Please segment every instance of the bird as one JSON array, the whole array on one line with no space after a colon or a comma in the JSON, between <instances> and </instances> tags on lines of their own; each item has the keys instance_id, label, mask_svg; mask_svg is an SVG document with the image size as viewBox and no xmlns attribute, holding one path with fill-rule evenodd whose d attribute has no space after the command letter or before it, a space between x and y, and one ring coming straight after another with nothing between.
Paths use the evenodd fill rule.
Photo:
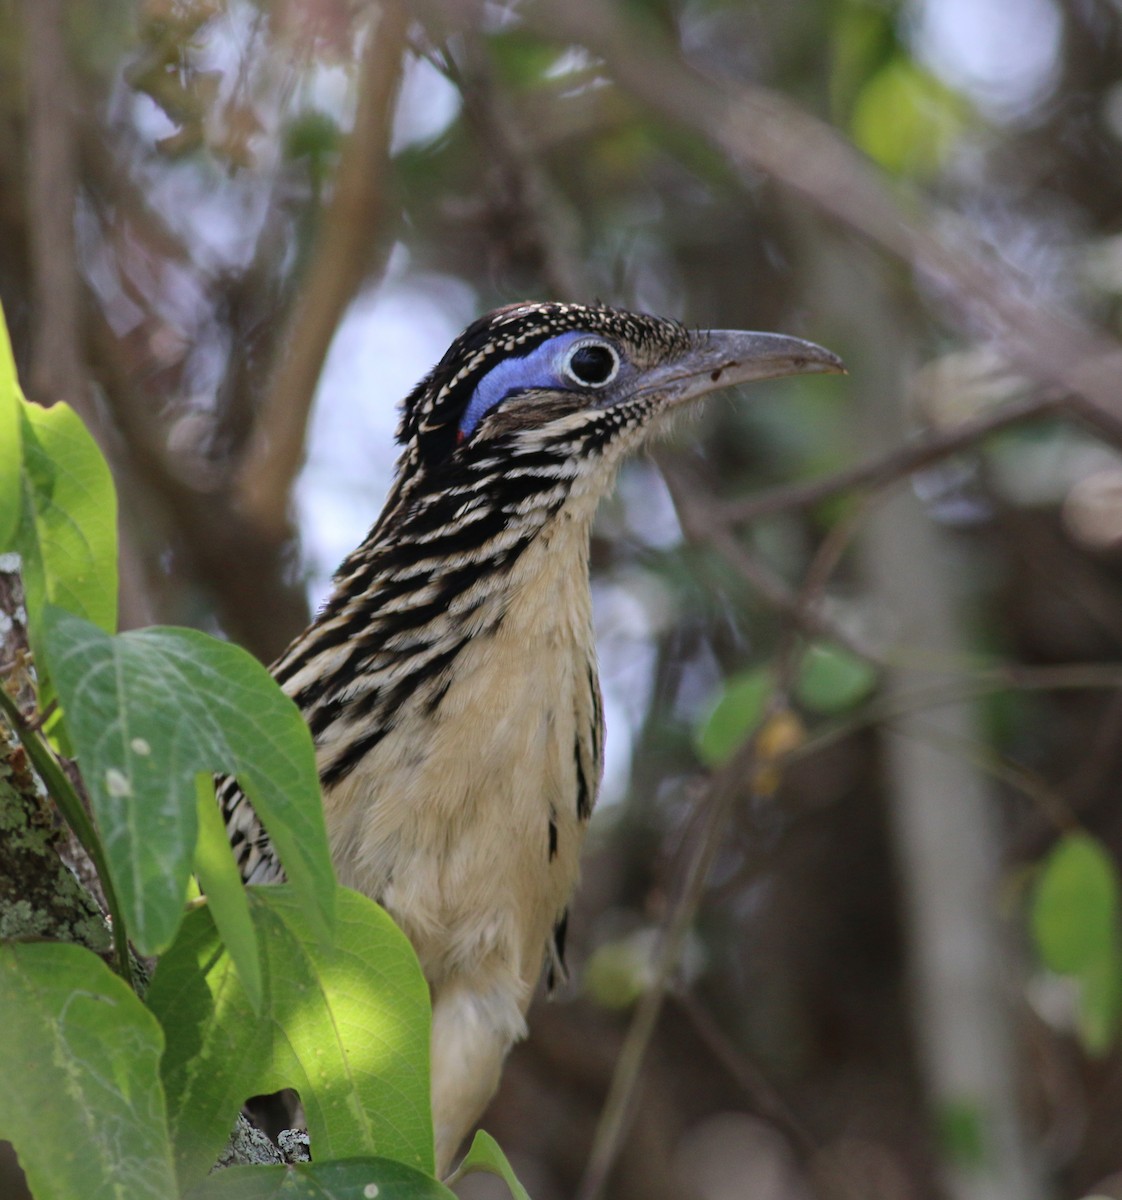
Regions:
<instances>
[{"instance_id":1,"label":"bird","mask_svg":"<svg viewBox=\"0 0 1122 1200\"><path fill-rule=\"evenodd\" d=\"M332 858L339 881L382 904L412 942L430 989L432 1103L437 1170L442 1174L496 1089L507 1050L526 1033L526 1013L543 971L551 982L564 977L566 915L602 773L604 724L593 627L589 572L590 532L598 502L611 490L619 464L676 413L710 392L754 380L844 369L838 356L812 342L774 333L691 330L677 321L607 306L525 301L499 308L472 323L403 402L397 434L401 452L385 507L360 545L342 562L322 610L269 669L312 729ZM284 874L265 832L235 780L218 789L228 833L246 883L278 882Z\"/></svg>"}]
</instances>

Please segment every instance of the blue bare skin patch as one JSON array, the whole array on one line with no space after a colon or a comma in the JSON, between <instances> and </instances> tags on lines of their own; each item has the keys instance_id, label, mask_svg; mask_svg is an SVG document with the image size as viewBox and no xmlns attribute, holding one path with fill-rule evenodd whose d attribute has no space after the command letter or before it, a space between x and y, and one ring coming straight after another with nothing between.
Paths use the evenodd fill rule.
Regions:
<instances>
[{"instance_id":1,"label":"blue bare skin patch","mask_svg":"<svg viewBox=\"0 0 1122 1200\"><path fill-rule=\"evenodd\" d=\"M508 358L496 364L480 381L462 416L459 427L459 441L468 438L487 413L512 393L534 389L572 389L579 385L564 372L563 365L566 354L576 341L588 340L587 335L574 330L549 339L523 357Z\"/></svg>"}]
</instances>

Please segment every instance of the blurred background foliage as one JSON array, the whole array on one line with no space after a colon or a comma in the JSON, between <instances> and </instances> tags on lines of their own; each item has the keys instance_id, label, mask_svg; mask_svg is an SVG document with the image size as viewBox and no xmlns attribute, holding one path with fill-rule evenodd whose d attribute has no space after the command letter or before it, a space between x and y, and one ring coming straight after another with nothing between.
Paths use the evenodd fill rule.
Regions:
<instances>
[{"instance_id":1,"label":"blurred background foliage","mask_svg":"<svg viewBox=\"0 0 1122 1200\"><path fill-rule=\"evenodd\" d=\"M1110 0L554 0L396 5L324 0L11 0L0 4L0 292L29 396L73 403L108 453L122 499L123 620L221 630L268 661L303 625L339 560L374 520L392 473L395 405L470 318L522 298L598 299L710 326L783 330L828 344L850 363L846 380L792 380L713 400L654 457L628 464L594 539L595 601L609 723L609 767L570 931L575 980L554 1004L538 1003L487 1120L536 1200L576 1194L632 1012L653 987L668 988L607 1194L622 1198L1122 1197L1122 1075L1117 862L1122 846L1122 379L1115 340L1122 298L1122 11ZM673 972L659 974L657 946L701 839L710 781L744 766L736 747L765 722Z\"/></svg>"}]
</instances>

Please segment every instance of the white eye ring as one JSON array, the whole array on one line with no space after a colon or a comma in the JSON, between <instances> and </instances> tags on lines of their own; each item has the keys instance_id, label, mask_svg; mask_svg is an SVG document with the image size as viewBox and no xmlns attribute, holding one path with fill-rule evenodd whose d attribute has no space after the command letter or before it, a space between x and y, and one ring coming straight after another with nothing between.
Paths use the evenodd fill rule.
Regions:
<instances>
[{"instance_id":1,"label":"white eye ring","mask_svg":"<svg viewBox=\"0 0 1122 1200\"><path fill-rule=\"evenodd\" d=\"M612 382L618 374L620 366L620 355L613 345L600 339L589 338L575 343L565 353L561 366L564 373L581 387L602 388Z\"/></svg>"}]
</instances>

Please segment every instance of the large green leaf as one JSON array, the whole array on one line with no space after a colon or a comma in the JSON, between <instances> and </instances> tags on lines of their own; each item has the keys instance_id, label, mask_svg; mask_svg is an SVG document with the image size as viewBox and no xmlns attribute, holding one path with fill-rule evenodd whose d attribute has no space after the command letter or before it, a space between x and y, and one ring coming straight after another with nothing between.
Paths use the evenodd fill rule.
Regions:
<instances>
[{"instance_id":1,"label":"large green leaf","mask_svg":"<svg viewBox=\"0 0 1122 1200\"><path fill-rule=\"evenodd\" d=\"M20 410L21 394L16 374L13 355L2 307L0 305L0 554L13 548L21 511L21 467L22 463Z\"/></svg>"},{"instance_id":2,"label":"large green leaf","mask_svg":"<svg viewBox=\"0 0 1122 1200\"><path fill-rule=\"evenodd\" d=\"M327 1162L315 1162L294 1166L236 1167L217 1172L187 1193L185 1200L336 1200L454 1200L456 1195L432 1177L416 1169L386 1158L351 1158Z\"/></svg>"},{"instance_id":3,"label":"large green leaf","mask_svg":"<svg viewBox=\"0 0 1122 1200\"><path fill-rule=\"evenodd\" d=\"M160 961L146 999L165 1029L168 1046L162 1069L171 1108L171 1121L180 1182L186 1189L203 1178L223 1145L241 1104L251 1095L292 1087L300 1092L316 1161L370 1153L390 1157L431 1173L433 1162L428 1060L430 1011L428 990L410 943L384 911L362 895L340 888L336 902L335 940L330 946L317 939L296 893L285 885L249 889L250 907L262 952L263 998L260 1013L255 1013L205 907L189 914L175 943Z\"/></svg>"},{"instance_id":4,"label":"large green leaf","mask_svg":"<svg viewBox=\"0 0 1122 1200\"><path fill-rule=\"evenodd\" d=\"M46 656L63 705L69 735L81 768L131 937L143 954L159 954L170 944L181 919L187 883L198 841L196 778L200 772L234 772L262 818L289 877L321 936L326 935L335 891L310 735L298 711L257 661L242 649L196 631L159 628L109 636L88 622L54 608L47 610Z\"/></svg>"},{"instance_id":5,"label":"large green leaf","mask_svg":"<svg viewBox=\"0 0 1122 1200\"><path fill-rule=\"evenodd\" d=\"M21 555L30 636L34 647L40 649L45 605L57 604L108 631L116 629L117 603L117 515L116 496L109 469L96 443L75 412L62 402L48 409L24 402L20 407L22 451L22 514L15 547Z\"/></svg>"},{"instance_id":6,"label":"large green leaf","mask_svg":"<svg viewBox=\"0 0 1122 1200\"><path fill-rule=\"evenodd\" d=\"M0 1043L0 1137L12 1141L36 1200L145 1200L167 1200L177 1194L159 1066L163 1040L158 1023L124 982L91 952L75 945L43 942L0 944L0 1010L5 1025Z\"/></svg>"}]
</instances>

